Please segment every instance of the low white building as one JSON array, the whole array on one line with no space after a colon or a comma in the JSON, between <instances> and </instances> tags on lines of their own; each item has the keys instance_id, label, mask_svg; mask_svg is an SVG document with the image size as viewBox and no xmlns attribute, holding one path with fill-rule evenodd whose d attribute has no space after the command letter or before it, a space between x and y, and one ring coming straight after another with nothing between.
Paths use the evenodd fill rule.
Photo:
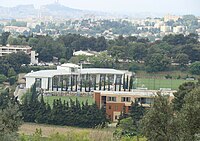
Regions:
<instances>
[{"instance_id":1,"label":"low white building","mask_svg":"<svg viewBox=\"0 0 200 141\"><path fill-rule=\"evenodd\" d=\"M20 52L25 52L26 54L30 54L31 52L31 47L29 46L15 45L8 45L6 46L0 46L0 56L4 56L12 53L16 53L22 51Z\"/></svg>"},{"instance_id":2,"label":"low white building","mask_svg":"<svg viewBox=\"0 0 200 141\"><path fill-rule=\"evenodd\" d=\"M84 51L80 50L81 51L77 51L72 54L75 56L83 55L88 56L94 56L95 54L88 51Z\"/></svg>"},{"instance_id":3,"label":"low white building","mask_svg":"<svg viewBox=\"0 0 200 141\"><path fill-rule=\"evenodd\" d=\"M66 64L62 64L61 66L57 66L57 70L42 70L34 72L31 72L25 75L26 81L26 88L31 88L31 87L35 82L37 88L40 88L46 91L78 91L78 90L82 91L83 86L85 89L83 90L89 89L88 91L100 89L98 90L111 90L111 86L113 88L114 85L120 85L120 86L125 83L125 79L128 86L129 77L130 75L131 74L126 71L116 70L117 69L101 68L87 68L83 69L79 66L75 64L68 63Z\"/></svg>"}]
</instances>

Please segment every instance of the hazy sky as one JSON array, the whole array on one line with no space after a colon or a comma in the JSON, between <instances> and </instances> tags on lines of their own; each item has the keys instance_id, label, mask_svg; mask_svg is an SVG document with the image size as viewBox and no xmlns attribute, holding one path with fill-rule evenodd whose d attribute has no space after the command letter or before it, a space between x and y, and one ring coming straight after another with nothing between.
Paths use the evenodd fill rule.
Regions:
<instances>
[{"instance_id":1,"label":"hazy sky","mask_svg":"<svg viewBox=\"0 0 200 141\"><path fill-rule=\"evenodd\" d=\"M136 13L143 12L162 13L183 14L194 14L200 16L200 0L59 0L59 4L60 3L66 6L74 8L92 10L98 11L113 12L123 12ZM15 6L21 4L34 4L37 8L41 5L48 4L55 2L55 0L0 0L0 6L5 6L10 7Z\"/></svg>"}]
</instances>

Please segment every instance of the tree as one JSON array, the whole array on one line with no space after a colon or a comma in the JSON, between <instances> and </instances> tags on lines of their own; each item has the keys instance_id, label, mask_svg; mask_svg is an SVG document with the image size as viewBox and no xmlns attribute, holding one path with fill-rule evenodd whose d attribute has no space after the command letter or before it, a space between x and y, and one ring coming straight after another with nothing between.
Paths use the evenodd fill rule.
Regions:
<instances>
[{"instance_id":1,"label":"tree","mask_svg":"<svg viewBox=\"0 0 200 141\"><path fill-rule=\"evenodd\" d=\"M177 54L175 60L175 62L179 64L179 65L183 67L188 64L189 60L189 56L187 54L181 53L179 54Z\"/></svg>"},{"instance_id":2,"label":"tree","mask_svg":"<svg viewBox=\"0 0 200 141\"><path fill-rule=\"evenodd\" d=\"M174 94L174 99L172 101L174 110L176 111L180 111L181 110L184 103L184 99L187 94L195 88L195 83L193 82L186 82L188 83L183 83L183 84L179 86L179 90L175 93Z\"/></svg>"},{"instance_id":3,"label":"tree","mask_svg":"<svg viewBox=\"0 0 200 141\"><path fill-rule=\"evenodd\" d=\"M135 130L135 135L137 135L137 138L140 133L139 129L140 125L139 121L143 118L145 111L144 107L141 105L139 105L137 101L133 102L132 102L131 106L130 115L133 121L133 126L135 127L136 131Z\"/></svg>"},{"instance_id":4,"label":"tree","mask_svg":"<svg viewBox=\"0 0 200 141\"><path fill-rule=\"evenodd\" d=\"M0 83L2 83L6 81L7 79L7 77L5 75L1 74L0 75Z\"/></svg>"},{"instance_id":5,"label":"tree","mask_svg":"<svg viewBox=\"0 0 200 141\"><path fill-rule=\"evenodd\" d=\"M200 61L199 61L192 63L190 67L190 71L191 73L196 75L200 75Z\"/></svg>"},{"instance_id":6,"label":"tree","mask_svg":"<svg viewBox=\"0 0 200 141\"><path fill-rule=\"evenodd\" d=\"M182 141L183 140L187 140L196 141L200 139L197 139L197 135L199 135L200 133L200 98L200 88L195 88L189 93L185 96L184 101L183 107L180 112L180 115L178 115L179 120L181 124L179 125L182 127L180 132Z\"/></svg>"},{"instance_id":7,"label":"tree","mask_svg":"<svg viewBox=\"0 0 200 141\"><path fill-rule=\"evenodd\" d=\"M8 91L5 92L0 94L0 139L3 141L16 141L17 135L18 137L17 133L18 129L22 122L21 117L21 111L20 113L18 105L14 97L13 100L9 95Z\"/></svg>"},{"instance_id":8,"label":"tree","mask_svg":"<svg viewBox=\"0 0 200 141\"><path fill-rule=\"evenodd\" d=\"M158 93L158 96L155 97L153 106L151 108L145 115L141 121L141 129L144 136L150 141L175 141L179 140L179 138L177 134L176 135L178 129L177 128L176 123L174 117L174 112L172 106L169 102L168 97L162 95Z\"/></svg>"},{"instance_id":9,"label":"tree","mask_svg":"<svg viewBox=\"0 0 200 141\"><path fill-rule=\"evenodd\" d=\"M150 56L146 58L145 63L147 66L147 71L150 72L154 72L163 71L167 70L167 69L170 64L170 59L167 57L161 54L156 53L154 54L153 54Z\"/></svg>"},{"instance_id":10,"label":"tree","mask_svg":"<svg viewBox=\"0 0 200 141\"><path fill-rule=\"evenodd\" d=\"M3 32L1 38L1 40L2 46L6 46L8 38L10 34L10 32Z\"/></svg>"}]
</instances>

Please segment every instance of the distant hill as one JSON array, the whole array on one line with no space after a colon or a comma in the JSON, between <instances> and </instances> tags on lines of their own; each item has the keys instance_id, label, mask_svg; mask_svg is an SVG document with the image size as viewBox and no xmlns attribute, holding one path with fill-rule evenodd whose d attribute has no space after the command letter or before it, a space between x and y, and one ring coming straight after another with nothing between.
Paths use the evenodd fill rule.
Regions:
<instances>
[{"instance_id":1,"label":"distant hill","mask_svg":"<svg viewBox=\"0 0 200 141\"><path fill-rule=\"evenodd\" d=\"M21 5L14 7L0 7L0 18L3 19L21 18L35 17L42 16L52 16L58 18L72 18L70 17L78 18L88 14L98 15L101 13L97 12L84 10L70 8L65 6L58 3L54 3L52 4L44 5L42 6L38 9L35 8L34 5ZM104 13L101 14L104 15Z\"/></svg>"},{"instance_id":2,"label":"distant hill","mask_svg":"<svg viewBox=\"0 0 200 141\"><path fill-rule=\"evenodd\" d=\"M52 3L54 4L45 5L41 7L40 11L42 15L61 17L65 18L70 17L80 17L84 15L85 14L87 14L87 11L76 9L70 8L65 6L58 3Z\"/></svg>"}]
</instances>

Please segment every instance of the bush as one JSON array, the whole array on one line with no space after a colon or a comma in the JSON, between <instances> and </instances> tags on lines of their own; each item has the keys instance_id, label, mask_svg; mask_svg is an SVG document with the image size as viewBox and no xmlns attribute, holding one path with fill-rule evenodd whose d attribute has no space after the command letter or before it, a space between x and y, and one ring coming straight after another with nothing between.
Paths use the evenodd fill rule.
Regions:
<instances>
[{"instance_id":1,"label":"bush","mask_svg":"<svg viewBox=\"0 0 200 141\"><path fill-rule=\"evenodd\" d=\"M6 81L7 79L7 77L5 75L1 74L0 75L0 83L2 83Z\"/></svg>"},{"instance_id":2,"label":"bush","mask_svg":"<svg viewBox=\"0 0 200 141\"><path fill-rule=\"evenodd\" d=\"M9 78L9 82L11 86L12 85L15 84L16 80L16 76L13 76Z\"/></svg>"},{"instance_id":3,"label":"bush","mask_svg":"<svg viewBox=\"0 0 200 141\"><path fill-rule=\"evenodd\" d=\"M199 61L192 63L190 67L190 71L191 73L196 75L200 75L200 61Z\"/></svg>"}]
</instances>

